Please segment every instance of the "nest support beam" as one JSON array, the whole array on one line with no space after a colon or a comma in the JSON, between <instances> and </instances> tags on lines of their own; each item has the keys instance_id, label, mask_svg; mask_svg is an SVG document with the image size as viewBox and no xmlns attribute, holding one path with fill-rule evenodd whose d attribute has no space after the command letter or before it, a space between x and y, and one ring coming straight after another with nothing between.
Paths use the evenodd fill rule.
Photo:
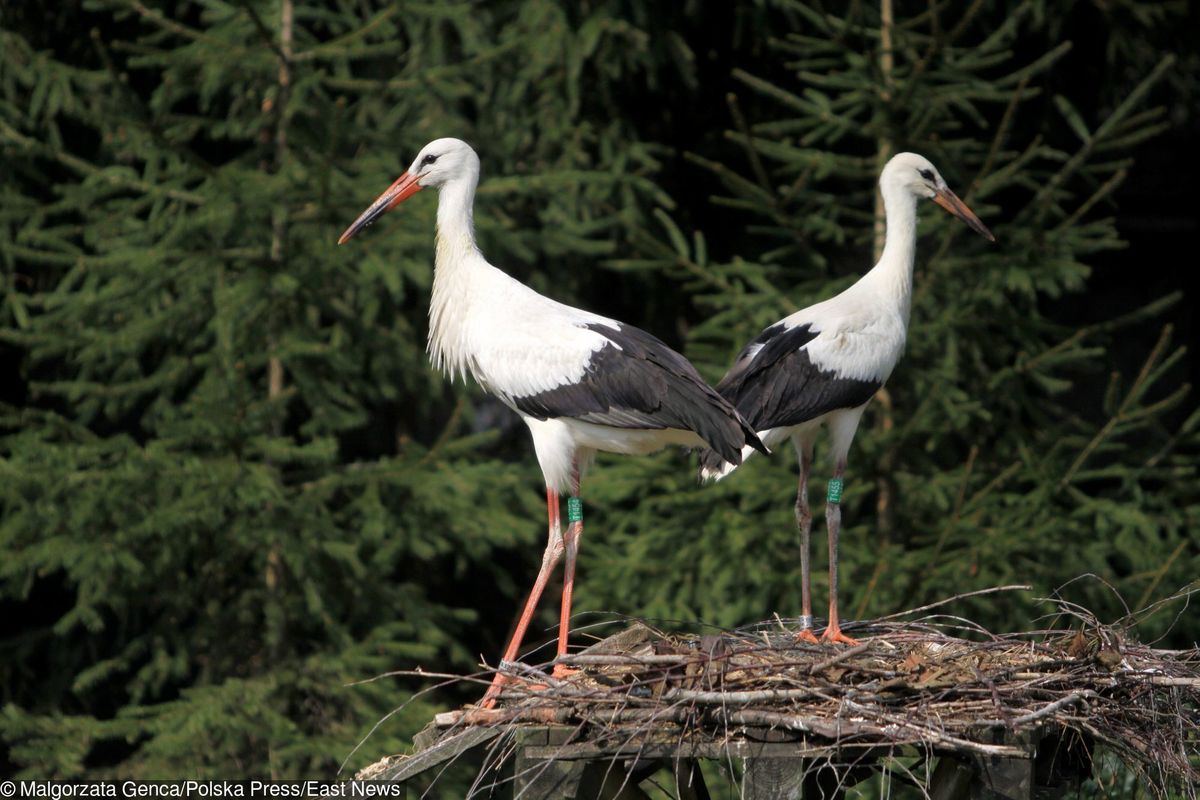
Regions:
<instances>
[{"instance_id":1,"label":"nest support beam","mask_svg":"<svg viewBox=\"0 0 1200 800\"><path fill-rule=\"evenodd\" d=\"M739 741L716 745L641 745L624 749L570 743L575 729L569 726L526 726L516 733L512 795L523 800L639 800L650 797L641 787L642 781L665 769L672 774L674 794L682 800L707 800L710 796L699 763L706 758L742 764L739 796L749 800L835 800L844 796L846 789L873 775L881 766L881 758L890 754L885 747L860 751L848 758L835 748L812 747L796 741ZM926 787L932 800L1025 800L1033 796L1035 777L1034 759L988 755L932 754L938 760ZM1028 736L1011 743L1029 747Z\"/></svg>"}]
</instances>

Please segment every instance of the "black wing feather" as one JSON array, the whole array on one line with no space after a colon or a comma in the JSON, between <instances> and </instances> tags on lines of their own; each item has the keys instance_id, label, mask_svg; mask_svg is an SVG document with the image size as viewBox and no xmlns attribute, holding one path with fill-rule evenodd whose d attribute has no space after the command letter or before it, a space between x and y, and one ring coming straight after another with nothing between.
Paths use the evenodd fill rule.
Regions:
<instances>
[{"instance_id":1,"label":"black wing feather","mask_svg":"<svg viewBox=\"0 0 1200 800\"><path fill-rule=\"evenodd\" d=\"M868 401L882 385L882 381L839 378L834 373L822 370L813 363L804 347L819 335L808 325L800 325L789 329L781 322L766 329L740 352L733 366L716 387L717 391L731 402L756 431L800 424L834 410L857 407ZM713 450L701 452L702 473L718 471L728 459Z\"/></svg>"},{"instance_id":2,"label":"black wing feather","mask_svg":"<svg viewBox=\"0 0 1200 800\"><path fill-rule=\"evenodd\" d=\"M639 329L622 324L618 329L597 322L583 326L609 339L608 343L593 353L579 382L562 385L540 393L510 399L518 410L538 419L571 418L617 428L640 429L681 429L694 431L726 460L739 464L741 449L747 444L763 448L753 430L727 400L710 387L687 360L655 337Z\"/></svg>"},{"instance_id":3,"label":"black wing feather","mask_svg":"<svg viewBox=\"0 0 1200 800\"><path fill-rule=\"evenodd\" d=\"M800 325L789 329L780 323L766 329L744 351L735 365L717 385L717 391L732 402L757 431L799 424L835 410L853 408L866 403L883 384L882 380L864 380L838 377L832 372L820 369L811 360L805 346L819 335L808 325ZM751 356L754 345L762 346Z\"/></svg>"}]
</instances>

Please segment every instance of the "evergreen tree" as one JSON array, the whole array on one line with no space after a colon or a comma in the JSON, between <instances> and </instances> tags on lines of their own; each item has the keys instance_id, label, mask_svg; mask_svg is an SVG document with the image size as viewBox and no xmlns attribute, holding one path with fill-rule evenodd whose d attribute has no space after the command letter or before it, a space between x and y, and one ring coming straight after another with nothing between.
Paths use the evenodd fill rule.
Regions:
<instances>
[{"instance_id":1,"label":"evergreen tree","mask_svg":"<svg viewBox=\"0 0 1200 800\"><path fill-rule=\"evenodd\" d=\"M1179 377L1185 351L1159 319L1178 294L1080 326L1059 305L1086 292L1093 262L1124 246L1112 214L1113 194L1135 166L1129 155L1169 125L1151 99L1175 68L1175 56L1159 54L1131 84L1122 63L1112 102L1085 117L1070 96L1046 90L1072 55L1072 41L1054 41L1060 27L1038 3L939 9L884 1L833 14L817 4L788 3L796 25L770 42L771 59L733 73L740 89L728 97L730 150L717 157L693 151L690 161L720 182L711 200L748 233L727 258L711 258L704 231L689 233L664 212L641 232L642 257L613 261L615 269L664 271L688 290L705 319L690 331L688 354L716 381L744 343L785 314L838 293L868 269L882 246L882 217L876 184L882 165L896 152L910 149L928 156L999 237L994 247L933 206L924 207L907 352L886 387L869 407L852 449L841 540L843 614L852 619L890 613L971 589L1026 582L1042 597L1087 572L1095 576L1067 587L1064 595L1114 620L1195 581L1197 554L1193 531L1200 514L1196 475L1200 414ZM637 608L647 615L731 625L799 611L794 453L787 447L770 459L755 459L715 487L698 487L671 462L622 463L599 473L590 486L620 534L593 538L579 608ZM957 608L985 625L1020 630L1045 610L1010 598L989 598ZM1171 612L1154 615L1135 635L1154 638L1172 626L1177 642L1192 642L1200 629ZM814 598L824 597L823 537L815 534ZM1133 26L1115 52L1144 52L1147 30ZM829 473L819 445L810 494L819 494Z\"/></svg>"},{"instance_id":2,"label":"evergreen tree","mask_svg":"<svg viewBox=\"0 0 1200 800\"><path fill-rule=\"evenodd\" d=\"M330 773L372 723L400 704L410 688L388 681L346 686L390 669L419 665L470 671L480 653L495 654L507 617L491 614L491 644L475 634L476 608L515 606L526 577L505 567L503 549L523 552L541 526L535 467L523 451L518 466L499 468L496 459L513 457L495 428L496 410L430 372L423 349L431 274L432 197L387 222L365 247L336 248L337 233L427 140L452 134L486 144L488 176L476 219L488 252L511 264L542 285L611 250L613 230L655 190L641 174L652 161L612 106L616 85L679 69L658 41L602 4L583 14L557 2L428 5L181 2L161 5L95 0L84 17L18 17L2 32L0 128L4 198L0 242L5 280L1 341L20 366L20 390L0 407L0 592L23 622L7 635L0 671L4 707L0 730L17 774L40 777L299 776ZM431 711L419 701L372 741L371 753L396 750Z\"/></svg>"},{"instance_id":3,"label":"evergreen tree","mask_svg":"<svg viewBox=\"0 0 1200 800\"><path fill-rule=\"evenodd\" d=\"M1195 578L1197 412L1178 381L1182 352L1159 323L1172 298L1104 320L1076 320L1095 264L1114 259L1123 242L1110 214L1135 152L1167 125L1160 104L1195 97L1195 53L1174 65L1157 51L1181 29L1177 7L1111 2L1103 96L1080 95L1069 2L972 3L967 8L890 4L562 2L439 3L89 0L83 9L0 5L0 360L15 374L0 389L0 742L0 770L28 777L330 776L361 735L412 696L414 683L364 680L397 668L472 670L480 656L494 660L539 556L543 533L540 476L522 425L497 403L431 372L424 352L434 197L417 197L355 247L336 248L336 235L430 138L455 135L479 145L485 171L475 218L487 256L541 292L633 322L682 347L713 381L763 324L847 286L870 265L878 214L872 188L887 154L909 148L929 156L1001 238L993 248L926 210L908 352L860 430L852 456L843 535L844 606L849 618L898 610L931 598L1003 582L1032 582L1041 594L1084 572L1095 572L1138 607ZM667 452L654 458L605 458L592 478L576 608L738 625L798 610L790 453L756 460L720 485L698 488L688 461ZM421 696L384 722L349 767L401 749L434 708L479 697L472 685ZM992 603L962 609L989 626L1025 628L1031 611ZM1114 618L1125 612L1102 582L1080 581L1066 593ZM1175 614L1159 613L1140 628L1144 637L1168 629ZM1187 617L1172 632L1183 641L1200 635Z\"/></svg>"}]
</instances>

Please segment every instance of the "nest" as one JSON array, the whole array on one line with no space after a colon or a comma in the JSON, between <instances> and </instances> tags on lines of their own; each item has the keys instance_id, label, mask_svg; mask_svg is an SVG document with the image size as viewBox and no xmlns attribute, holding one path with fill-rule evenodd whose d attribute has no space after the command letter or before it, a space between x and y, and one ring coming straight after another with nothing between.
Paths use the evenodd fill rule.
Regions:
<instances>
[{"instance_id":1,"label":"nest","mask_svg":"<svg viewBox=\"0 0 1200 800\"><path fill-rule=\"evenodd\" d=\"M1031 758L1040 746L1052 741L1061 761L1083 760L1082 774L1089 774L1094 745L1105 746L1161 795L1179 786L1191 797L1200 781L1200 649L1168 651L1140 644L1078 612L1071 628L996 635L957 617L927 616L908 621L894 619L856 625L849 633L862 641L852 647L798 643L793 625L781 620L708 636L674 635L640 622L564 660L579 672L557 681L545 665L502 664L508 683L496 709L468 708L439 715L417 744L427 748L466 728L511 732L523 726L572 725L571 747L592 748L597 755L668 749L677 757L712 757L740 740L800 742L810 753L909 752L970 758Z\"/></svg>"}]
</instances>

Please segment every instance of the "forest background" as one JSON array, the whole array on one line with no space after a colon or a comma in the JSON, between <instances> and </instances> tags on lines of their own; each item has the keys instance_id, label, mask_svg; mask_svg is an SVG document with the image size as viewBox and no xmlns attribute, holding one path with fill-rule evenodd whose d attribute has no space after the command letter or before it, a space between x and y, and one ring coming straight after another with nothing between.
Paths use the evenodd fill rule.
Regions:
<instances>
[{"instance_id":1,"label":"forest background","mask_svg":"<svg viewBox=\"0 0 1200 800\"><path fill-rule=\"evenodd\" d=\"M336 236L430 139L456 135L476 145L484 167L475 220L488 259L546 295L639 325L683 351L715 382L742 343L779 317L848 286L871 264L880 222L874 182L889 154L910 148L927 156L998 236L993 246L932 206L923 207L909 348L886 391L868 410L850 459L842 540L844 615L863 619L999 583L1030 583L1033 592L961 602L954 611L1001 632L1049 624L1054 594L1164 646L1191 646L1200 626L1184 595L1200 571L1200 410L1194 310L1196 141L1200 141L1200 23L1194 3L1042 0L657 3L644 0L394 3L371 0L92 0L47 4L0 1L0 774L28 777L330 777L370 728L424 684L400 678L357 682L405 667L468 672L498 656L539 560L545 533L540 475L523 425L475 387L434 374L424 353L436 195L425 192L344 248ZM672 451L643 459L602 457L585 490L589 517L576 600L580 627L600 634L634 615L680 631L798 614L793 456L758 459L716 487L698 487L690 457ZM433 711L475 699L477 686L428 693L380 725L346 769L401 750ZM547 601L539 618L548 641L557 610Z\"/></svg>"}]
</instances>

